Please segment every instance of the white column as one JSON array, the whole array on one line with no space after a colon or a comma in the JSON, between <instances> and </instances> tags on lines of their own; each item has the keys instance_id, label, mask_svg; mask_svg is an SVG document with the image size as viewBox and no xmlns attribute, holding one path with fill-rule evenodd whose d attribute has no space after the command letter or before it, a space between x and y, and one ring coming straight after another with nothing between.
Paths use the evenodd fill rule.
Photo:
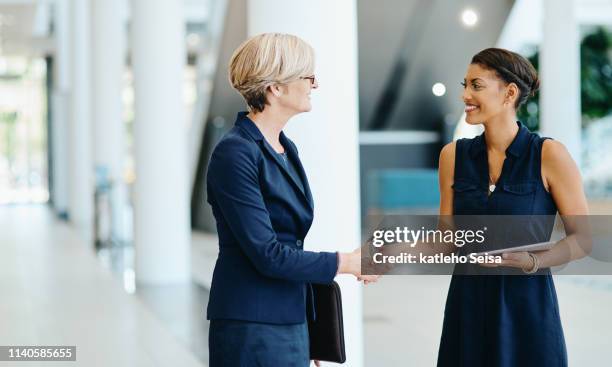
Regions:
<instances>
[{"instance_id":1,"label":"white column","mask_svg":"<svg viewBox=\"0 0 612 367\"><path fill-rule=\"evenodd\" d=\"M135 213L136 279L139 283L167 283L184 281L190 278L189 260L190 256L190 228L189 201L190 193L188 181L187 129L182 94L182 87L185 47L182 1L170 0L132 0L132 61L135 91L135 112L134 135L136 177L135 188Z\"/></svg>"},{"instance_id":2,"label":"white column","mask_svg":"<svg viewBox=\"0 0 612 367\"><path fill-rule=\"evenodd\" d=\"M125 152L124 133L124 126L122 118L122 83L125 61L125 41L126 37L125 16L125 0L92 0L92 32L91 36L92 66L92 110L94 145L94 164L97 169L104 169L108 174L108 179L112 182L113 188L111 195L112 217L113 221L112 226L115 237L122 240L125 235L122 230L124 207L126 203L126 190L123 180L123 168Z\"/></svg>"},{"instance_id":3,"label":"white column","mask_svg":"<svg viewBox=\"0 0 612 367\"><path fill-rule=\"evenodd\" d=\"M312 93L313 111L293 117L286 129L287 135L296 142L311 185L315 204L315 221L305 241L306 249L334 251L351 251L360 246L359 164L358 143L357 24L356 0L327 1L323 0L302 1L250 0L248 4L248 31L250 35L268 32L281 32L297 35L312 45L316 54L316 75L320 87ZM363 366L362 286L351 276L339 276L338 280L342 290L347 358L347 366L358 367Z\"/></svg>"},{"instance_id":4,"label":"white column","mask_svg":"<svg viewBox=\"0 0 612 367\"><path fill-rule=\"evenodd\" d=\"M72 56L71 69L72 92L70 96L70 107L71 113L69 137L70 186L70 208L69 212L70 218L74 225L86 235L87 239L91 239L93 224L94 196L93 166L92 161L90 93L91 86L90 71L90 49L91 45L90 32L90 0L71 0L71 6L72 34L71 52Z\"/></svg>"},{"instance_id":5,"label":"white column","mask_svg":"<svg viewBox=\"0 0 612 367\"><path fill-rule=\"evenodd\" d=\"M54 19L55 29L54 33L55 51L53 64L54 68L53 88L51 101L52 107L51 149L49 153L52 157L53 167L52 174L53 186L52 197L54 209L57 214L64 215L68 214L69 206L69 170L68 161L69 127L70 113L68 103L70 83L70 40L70 29L71 21L68 0L57 0L55 4Z\"/></svg>"},{"instance_id":6,"label":"white column","mask_svg":"<svg viewBox=\"0 0 612 367\"><path fill-rule=\"evenodd\" d=\"M581 161L581 126L580 71L580 44L579 31L576 16L576 8L574 0L544 0L543 36L540 55L540 74L542 81L540 104L541 108L540 133L544 136L549 136L563 143L579 166Z\"/></svg>"}]
</instances>

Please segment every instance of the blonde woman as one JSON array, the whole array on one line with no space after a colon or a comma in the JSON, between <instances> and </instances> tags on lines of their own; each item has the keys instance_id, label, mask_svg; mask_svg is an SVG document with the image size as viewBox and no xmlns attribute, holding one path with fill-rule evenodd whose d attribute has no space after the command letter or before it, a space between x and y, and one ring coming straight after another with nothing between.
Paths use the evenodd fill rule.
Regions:
<instances>
[{"instance_id":1,"label":"blonde woman","mask_svg":"<svg viewBox=\"0 0 612 367\"><path fill-rule=\"evenodd\" d=\"M209 366L308 366L310 362L306 309L311 305L312 289L309 283L330 283L338 273L350 273L366 281L375 281L376 277L360 277L360 250L349 253L304 251L304 241L313 220L313 201L306 174L298 156L297 147L282 131L291 117L311 110L310 92L318 87L314 74L314 52L309 45L296 36L272 33L255 36L247 40L234 52L229 65L229 82L245 99L249 112L240 112L233 128L223 137L214 150L207 173L208 201L212 207L217 224L220 253L214 271L208 307L209 331Z\"/></svg>"}]
</instances>

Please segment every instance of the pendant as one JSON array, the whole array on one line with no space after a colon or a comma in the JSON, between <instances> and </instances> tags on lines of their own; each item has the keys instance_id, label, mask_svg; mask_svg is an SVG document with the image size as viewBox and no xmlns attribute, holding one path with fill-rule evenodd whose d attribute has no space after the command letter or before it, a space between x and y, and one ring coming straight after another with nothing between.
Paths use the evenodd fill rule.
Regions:
<instances>
[{"instance_id":1,"label":"pendant","mask_svg":"<svg viewBox=\"0 0 612 367\"><path fill-rule=\"evenodd\" d=\"M489 187L489 191L492 192L494 192L496 187L494 184L491 184Z\"/></svg>"}]
</instances>

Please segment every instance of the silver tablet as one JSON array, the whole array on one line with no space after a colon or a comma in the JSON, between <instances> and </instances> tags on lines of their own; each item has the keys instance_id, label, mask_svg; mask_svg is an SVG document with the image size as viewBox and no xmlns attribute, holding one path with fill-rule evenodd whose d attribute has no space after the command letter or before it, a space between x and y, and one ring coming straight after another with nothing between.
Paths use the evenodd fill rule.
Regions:
<instances>
[{"instance_id":1,"label":"silver tablet","mask_svg":"<svg viewBox=\"0 0 612 367\"><path fill-rule=\"evenodd\" d=\"M533 252L548 250L552 248L556 243L555 241L547 241L549 242L544 242L507 248L490 251L480 252L476 255L486 255L484 254L493 255L498 255L503 253L522 252L522 251Z\"/></svg>"}]
</instances>

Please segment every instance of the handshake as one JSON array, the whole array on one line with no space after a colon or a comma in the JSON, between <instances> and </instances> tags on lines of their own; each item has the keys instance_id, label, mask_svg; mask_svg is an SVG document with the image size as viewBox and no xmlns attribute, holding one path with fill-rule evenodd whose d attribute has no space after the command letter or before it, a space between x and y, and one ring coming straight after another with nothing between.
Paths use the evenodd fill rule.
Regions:
<instances>
[{"instance_id":1,"label":"handshake","mask_svg":"<svg viewBox=\"0 0 612 367\"><path fill-rule=\"evenodd\" d=\"M363 281L364 285L375 282L379 279L380 275L362 275L361 256L361 248L358 248L352 252L348 253L342 253L338 252L339 261L338 268L338 274L351 274L355 276L359 281Z\"/></svg>"}]
</instances>

